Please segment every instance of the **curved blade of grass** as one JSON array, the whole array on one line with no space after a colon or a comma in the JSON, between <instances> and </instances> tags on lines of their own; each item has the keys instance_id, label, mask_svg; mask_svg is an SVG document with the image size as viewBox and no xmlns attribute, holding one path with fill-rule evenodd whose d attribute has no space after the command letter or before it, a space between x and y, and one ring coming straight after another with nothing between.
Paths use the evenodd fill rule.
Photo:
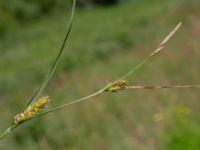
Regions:
<instances>
[{"instance_id":1,"label":"curved blade of grass","mask_svg":"<svg viewBox=\"0 0 200 150\"><path fill-rule=\"evenodd\" d=\"M46 76L43 82L42 83L42 84L30 100L27 104L26 107L28 106L37 100L44 89L47 85L49 81L50 81L54 74L56 69L59 62L60 56L61 56L64 49L69 36L69 32L70 33L73 21L75 9L76 4L76 0L73 0L73 4L72 9L70 20L68 27L67 32L66 34L63 42L56 58L52 66Z\"/></svg>"}]
</instances>

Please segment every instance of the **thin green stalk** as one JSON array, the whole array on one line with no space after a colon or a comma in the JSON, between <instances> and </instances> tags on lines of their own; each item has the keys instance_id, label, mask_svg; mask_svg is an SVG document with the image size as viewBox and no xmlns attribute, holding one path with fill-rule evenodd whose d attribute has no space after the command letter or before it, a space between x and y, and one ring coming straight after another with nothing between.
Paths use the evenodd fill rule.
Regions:
<instances>
[{"instance_id":1,"label":"thin green stalk","mask_svg":"<svg viewBox=\"0 0 200 150\"><path fill-rule=\"evenodd\" d=\"M104 92L107 87L107 86L98 91L90 95L77 100L71 102L57 107L50 109L35 116L34 117L34 118L42 116L55 111L59 110L72 105L78 103L82 102L98 95ZM127 86L123 89L160 89L175 88L179 89L186 88L200 88L200 85L192 84L190 85L170 85L154 86L139 86L135 85L131 86ZM32 117L31 119L33 119Z\"/></svg>"},{"instance_id":2,"label":"thin green stalk","mask_svg":"<svg viewBox=\"0 0 200 150\"><path fill-rule=\"evenodd\" d=\"M104 92L104 88L102 88L102 89L92 94L82 98L76 100L66 104L53 108L41 113L37 115L32 118L31 119L42 116L55 111L59 110L74 104L82 102L86 100L90 100L89 99L101 94L102 93Z\"/></svg>"},{"instance_id":3,"label":"thin green stalk","mask_svg":"<svg viewBox=\"0 0 200 150\"><path fill-rule=\"evenodd\" d=\"M39 114L35 116L33 116L33 117L26 120L23 122L28 122L26 121L31 120L33 119L47 114L63 108L68 106L73 105L73 104L82 102L96 96L104 92L105 88L102 88L102 89L92 94L87 96L80 99L78 99L69 103L53 108ZM13 130L20 125L22 124L13 124L12 126L7 129L4 133L0 135L0 140L1 140Z\"/></svg>"},{"instance_id":4,"label":"thin green stalk","mask_svg":"<svg viewBox=\"0 0 200 150\"><path fill-rule=\"evenodd\" d=\"M123 80L130 76L131 75L137 70L142 67L145 63L149 61L149 59L154 55L150 55L147 57L135 67L126 74L124 75L120 78L117 80Z\"/></svg>"}]
</instances>

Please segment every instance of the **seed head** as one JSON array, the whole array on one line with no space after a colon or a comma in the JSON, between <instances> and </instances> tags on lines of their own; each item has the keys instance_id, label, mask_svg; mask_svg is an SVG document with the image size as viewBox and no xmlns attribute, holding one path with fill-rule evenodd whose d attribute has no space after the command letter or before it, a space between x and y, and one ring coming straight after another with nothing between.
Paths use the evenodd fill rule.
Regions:
<instances>
[{"instance_id":1,"label":"seed head","mask_svg":"<svg viewBox=\"0 0 200 150\"><path fill-rule=\"evenodd\" d=\"M125 89L127 85L127 81L125 80L119 80L119 81L112 83L108 84L108 85L105 90L105 91L112 92L119 92L117 91Z\"/></svg>"},{"instance_id":2,"label":"seed head","mask_svg":"<svg viewBox=\"0 0 200 150\"><path fill-rule=\"evenodd\" d=\"M17 114L14 118L14 122L15 124L19 124L35 116L39 111L43 110L49 101L49 98L50 97L47 96L39 98L36 102L27 107L24 111L24 112Z\"/></svg>"}]
</instances>

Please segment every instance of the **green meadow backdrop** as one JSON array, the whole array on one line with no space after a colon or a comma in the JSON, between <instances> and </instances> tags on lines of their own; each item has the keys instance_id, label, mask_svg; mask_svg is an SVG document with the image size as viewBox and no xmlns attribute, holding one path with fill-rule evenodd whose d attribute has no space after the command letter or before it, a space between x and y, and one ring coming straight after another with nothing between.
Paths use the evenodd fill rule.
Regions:
<instances>
[{"instance_id":1,"label":"green meadow backdrop","mask_svg":"<svg viewBox=\"0 0 200 150\"><path fill-rule=\"evenodd\" d=\"M152 51L178 22L182 21L183 25L164 51L155 57L130 77L128 83L132 85L155 85L200 83L200 7L200 0L122 0L114 5L98 5L86 0L79 3L71 33L66 47L55 75L43 94L52 97L48 108L69 102L94 92L109 82L121 76L143 59ZM87 102L74 105L62 110L25 123L0 142L0 149L5 150L80 150L186 150L197 150L200 146L200 119L199 115L200 101L199 89L189 89L132 90L128 90L117 93L106 93ZM20 112L39 86L55 57L64 37L69 19L71 4L70 0L32 1L14 1L9 4L4 0L0 0L0 131L4 131L10 124L14 115Z\"/></svg>"}]
</instances>

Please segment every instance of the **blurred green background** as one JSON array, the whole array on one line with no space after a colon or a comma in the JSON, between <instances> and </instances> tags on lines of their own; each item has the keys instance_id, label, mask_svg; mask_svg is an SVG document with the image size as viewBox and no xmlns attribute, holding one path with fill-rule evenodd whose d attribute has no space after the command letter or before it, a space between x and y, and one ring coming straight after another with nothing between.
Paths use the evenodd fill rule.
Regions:
<instances>
[{"instance_id":1,"label":"blurred green background","mask_svg":"<svg viewBox=\"0 0 200 150\"><path fill-rule=\"evenodd\" d=\"M179 21L183 21L183 26L164 51L155 57L128 79L130 85L155 85L191 83L199 83L200 45L199 39L200 35L200 0L128 0L114 1L108 5L97 0L79 0L78 8L76 12L75 19L68 43L55 76L46 89L43 95L49 95L52 100L48 107L50 108L79 98L94 92L109 82L119 77L128 71L150 53ZM106 93L85 103L74 105L68 108L28 122L18 128L4 140L0 142L0 150L52 150L56 149L63 150L67 149L72 150L154 150L196 150L200 148L200 119L199 115L200 101L199 89L166 89L164 90L132 90L121 92L116 94ZM10 124L15 114L21 111L34 92L39 86L55 57L64 37L70 13L71 0L39 0L35 1L25 0L12 1L0 0L0 127L0 131L4 131Z\"/></svg>"}]
</instances>

